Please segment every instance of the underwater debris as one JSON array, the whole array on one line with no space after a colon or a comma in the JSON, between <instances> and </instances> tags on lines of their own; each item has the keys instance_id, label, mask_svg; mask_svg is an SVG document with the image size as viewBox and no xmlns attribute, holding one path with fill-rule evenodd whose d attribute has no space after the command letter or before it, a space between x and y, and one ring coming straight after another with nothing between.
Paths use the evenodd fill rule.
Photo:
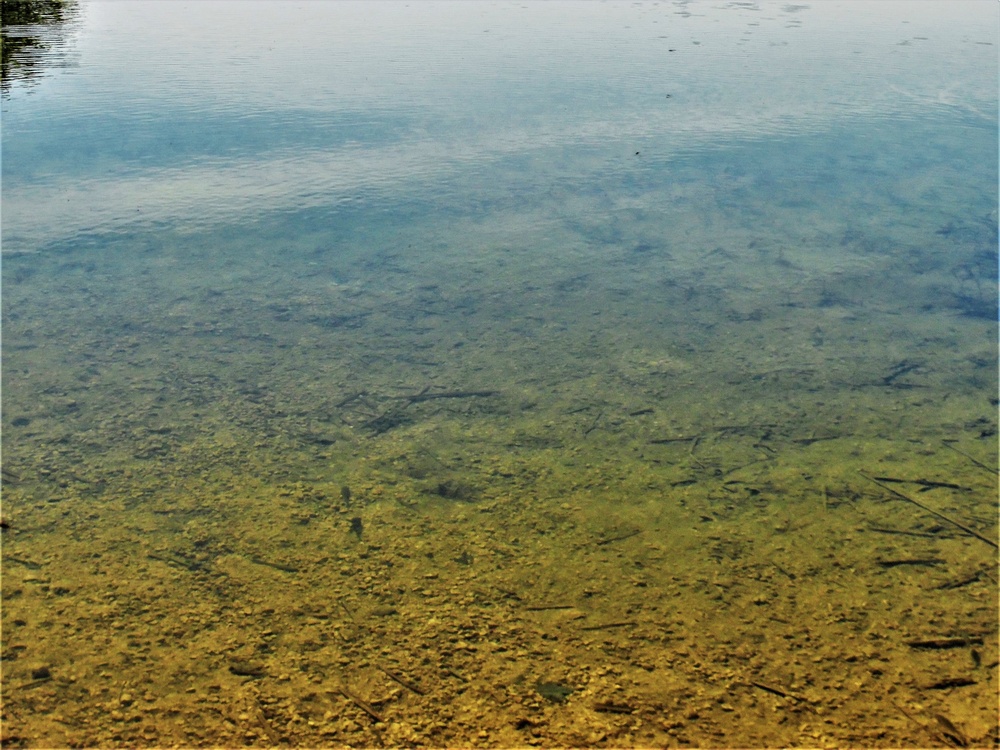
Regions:
<instances>
[{"instance_id":1,"label":"underwater debris","mask_svg":"<svg viewBox=\"0 0 1000 750\"><path fill-rule=\"evenodd\" d=\"M560 683L550 682L540 682L536 684L535 689L542 697L551 702L562 703L574 692L574 688L568 686Z\"/></svg>"},{"instance_id":2,"label":"underwater debris","mask_svg":"<svg viewBox=\"0 0 1000 750\"><path fill-rule=\"evenodd\" d=\"M976 681L967 677L951 677L937 681L926 686L927 690L939 690L975 685Z\"/></svg>"},{"instance_id":3,"label":"underwater debris","mask_svg":"<svg viewBox=\"0 0 1000 750\"><path fill-rule=\"evenodd\" d=\"M858 472L862 476L877 485L891 494L916 506L940 519L949 523L963 531L970 536L977 538L995 548L999 546L997 542L972 528L940 512L935 510L903 493L898 491L862 472Z\"/></svg>"},{"instance_id":4,"label":"underwater debris","mask_svg":"<svg viewBox=\"0 0 1000 750\"><path fill-rule=\"evenodd\" d=\"M413 683L397 674L379 665L375 665L377 669L384 673L391 679L401 685L405 688L421 696L426 694L426 692Z\"/></svg>"},{"instance_id":5,"label":"underwater debris","mask_svg":"<svg viewBox=\"0 0 1000 750\"><path fill-rule=\"evenodd\" d=\"M627 531L612 536L600 539L594 543L598 546L602 546L634 537L641 533L641 529L635 529Z\"/></svg>"},{"instance_id":6,"label":"underwater debris","mask_svg":"<svg viewBox=\"0 0 1000 750\"><path fill-rule=\"evenodd\" d=\"M377 722L384 722L383 717L375 710L373 706L345 687L341 687L339 692L346 698L370 717Z\"/></svg>"},{"instance_id":7,"label":"underwater debris","mask_svg":"<svg viewBox=\"0 0 1000 750\"><path fill-rule=\"evenodd\" d=\"M594 704L593 709L596 712L601 713L624 714L622 715L632 714L636 709L631 705L624 703L606 701Z\"/></svg>"},{"instance_id":8,"label":"underwater debris","mask_svg":"<svg viewBox=\"0 0 1000 750\"><path fill-rule=\"evenodd\" d=\"M297 567L290 565L272 561L256 556L251 556L249 559L254 563L280 571L290 573L296 573L300 570Z\"/></svg>"},{"instance_id":9,"label":"underwater debris","mask_svg":"<svg viewBox=\"0 0 1000 750\"><path fill-rule=\"evenodd\" d=\"M267 672L264 666L255 662L238 659L233 659L229 664L228 669L230 673L238 676L253 677L261 677L266 676Z\"/></svg>"},{"instance_id":10,"label":"underwater debris","mask_svg":"<svg viewBox=\"0 0 1000 750\"><path fill-rule=\"evenodd\" d=\"M438 392L428 392L429 386L421 392L413 395L392 397L395 400L404 400L409 403L416 403L430 400L445 399L483 398L497 395L498 391L487 390L450 391Z\"/></svg>"},{"instance_id":11,"label":"underwater debris","mask_svg":"<svg viewBox=\"0 0 1000 750\"><path fill-rule=\"evenodd\" d=\"M876 560L876 564L884 568L890 568L902 566L931 566L945 564L945 560L938 558L906 558L904 559L882 559Z\"/></svg>"},{"instance_id":12,"label":"underwater debris","mask_svg":"<svg viewBox=\"0 0 1000 750\"><path fill-rule=\"evenodd\" d=\"M955 648L962 648L973 645L983 645L983 638L980 636L961 636L959 637L947 637L923 639L912 640L903 642L908 646L917 649L926 649L939 650Z\"/></svg>"},{"instance_id":13,"label":"underwater debris","mask_svg":"<svg viewBox=\"0 0 1000 750\"><path fill-rule=\"evenodd\" d=\"M469 485L462 482L449 479L445 479L436 483L431 492L431 493L446 499L470 502L475 500L477 495L476 489Z\"/></svg>"},{"instance_id":14,"label":"underwater debris","mask_svg":"<svg viewBox=\"0 0 1000 750\"><path fill-rule=\"evenodd\" d=\"M355 534L360 542L362 538L363 530L363 522L360 516L351 517L350 524L350 532Z\"/></svg>"}]
</instances>

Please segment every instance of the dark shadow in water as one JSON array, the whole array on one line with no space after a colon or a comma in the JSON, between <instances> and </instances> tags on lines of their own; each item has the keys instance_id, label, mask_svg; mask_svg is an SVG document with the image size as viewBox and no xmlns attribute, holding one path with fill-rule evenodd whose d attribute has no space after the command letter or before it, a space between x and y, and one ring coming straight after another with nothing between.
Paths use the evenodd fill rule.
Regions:
<instances>
[{"instance_id":1,"label":"dark shadow in water","mask_svg":"<svg viewBox=\"0 0 1000 750\"><path fill-rule=\"evenodd\" d=\"M66 67L71 64L66 54L67 40L79 13L78 3L74 0L3 0L0 10L0 37L2 41L2 67L0 71L0 92L8 96L13 82L19 80L27 82L41 75L49 67Z\"/></svg>"}]
</instances>

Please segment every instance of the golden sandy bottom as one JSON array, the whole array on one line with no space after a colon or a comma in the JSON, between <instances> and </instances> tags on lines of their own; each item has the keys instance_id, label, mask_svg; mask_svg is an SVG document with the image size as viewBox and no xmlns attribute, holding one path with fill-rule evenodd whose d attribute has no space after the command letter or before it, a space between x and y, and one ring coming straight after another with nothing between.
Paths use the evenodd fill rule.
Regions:
<instances>
[{"instance_id":1,"label":"golden sandy bottom","mask_svg":"<svg viewBox=\"0 0 1000 750\"><path fill-rule=\"evenodd\" d=\"M890 747L981 746L997 742L996 406L996 323L962 311L952 267L901 282L892 256L825 259L807 249L771 252L731 237L734 250L721 250L690 229L686 248L653 246L638 234L549 263L531 244L461 250L456 239L439 242L440 264L420 264L401 251L339 268L335 257L288 269L240 247L192 260L184 247L112 261L93 256L5 260L3 627L3 739L9 747L235 746L756 746ZM545 225L535 241L575 247Z\"/></svg>"}]
</instances>

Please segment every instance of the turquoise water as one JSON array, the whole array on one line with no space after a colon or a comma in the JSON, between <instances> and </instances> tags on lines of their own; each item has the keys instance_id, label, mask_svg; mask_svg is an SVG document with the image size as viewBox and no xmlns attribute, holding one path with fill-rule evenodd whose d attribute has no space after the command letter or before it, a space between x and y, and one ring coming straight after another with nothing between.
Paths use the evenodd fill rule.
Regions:
<instances>
[{"instance_id":1,"label":"turquoise water","mask_svg":"<svg viewBox=\"0 0 1000 750\"><path fill-rule=\"evenodd\" d=\"M14 746L214 745L375 746L953 746L997 742L997 11L994 3L779 3L93 3L36 34L47 43L5 80L3 107L3 516L4 740Z\"/></svg>"}]
</instances>

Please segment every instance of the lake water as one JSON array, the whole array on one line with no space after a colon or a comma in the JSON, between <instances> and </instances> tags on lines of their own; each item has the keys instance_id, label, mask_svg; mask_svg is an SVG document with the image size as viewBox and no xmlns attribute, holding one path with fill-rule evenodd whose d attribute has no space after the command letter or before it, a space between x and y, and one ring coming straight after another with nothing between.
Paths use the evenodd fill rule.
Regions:
<instances>
[{"instance_id":1,"label":"lake water","mask_svg":"<svg viewBox=\"0 0 1000 750\"><path fill-rule=\"evenodd\" d=\"M5 28L7 39L34 39L3 65L3 743L10 746L556 746L903 747L991 746L997 742L997 401L998 5L990 2L830 2L816 3L84 2L55 23Z\"/></svg>"}]
</instances>

